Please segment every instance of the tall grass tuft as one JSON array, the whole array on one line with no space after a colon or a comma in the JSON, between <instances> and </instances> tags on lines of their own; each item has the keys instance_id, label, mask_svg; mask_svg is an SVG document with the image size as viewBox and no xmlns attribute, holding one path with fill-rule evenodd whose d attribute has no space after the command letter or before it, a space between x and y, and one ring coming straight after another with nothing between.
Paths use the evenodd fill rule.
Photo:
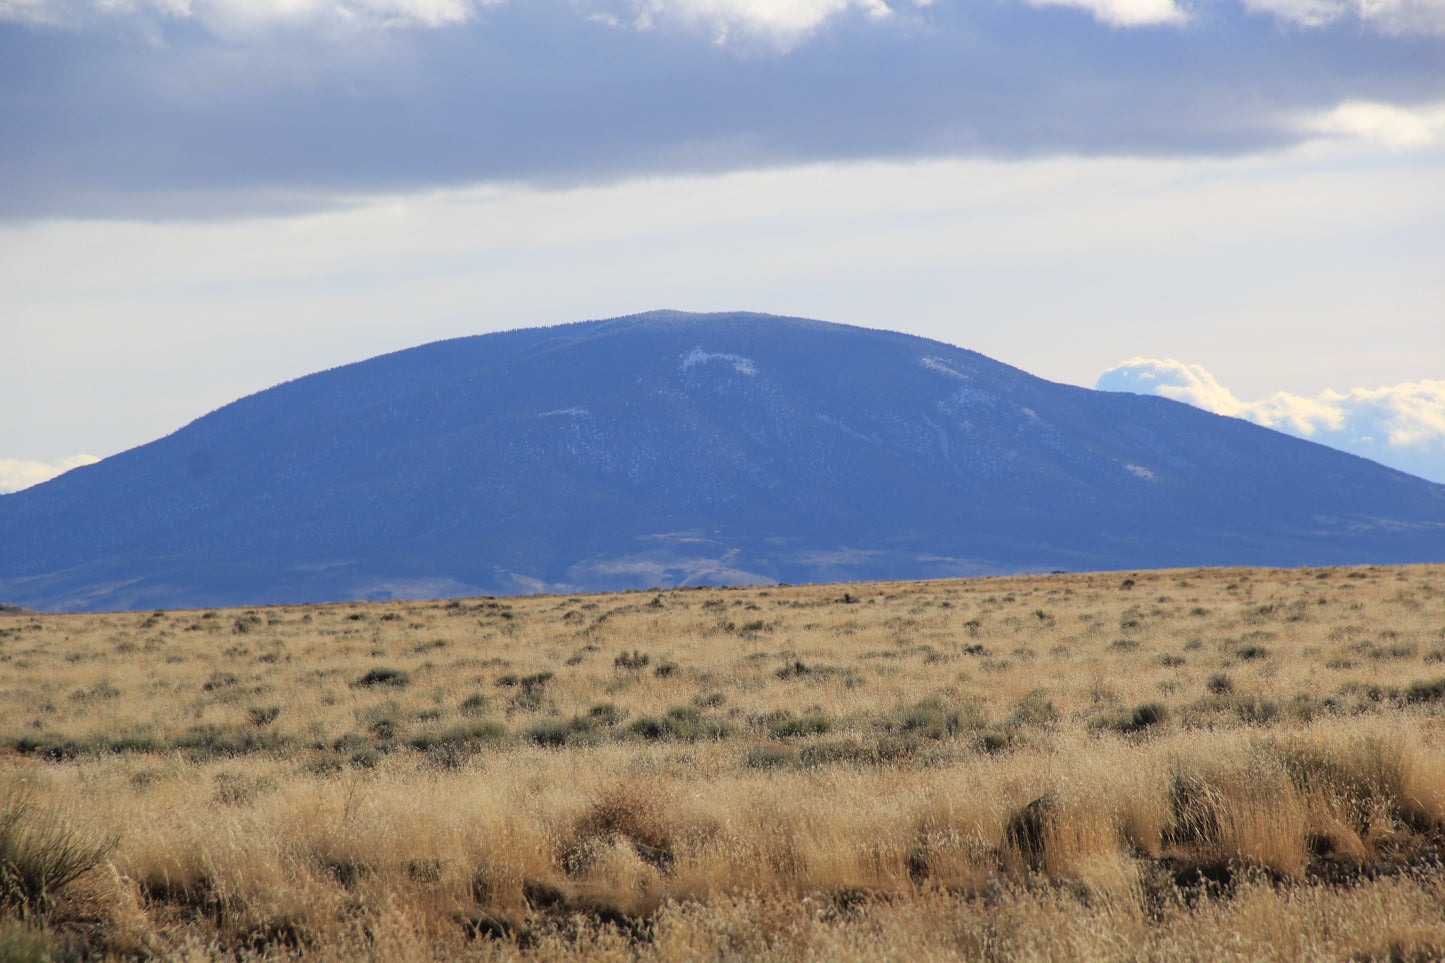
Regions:
<instances>
[{"instance_id":1,"label":"tall grass tuft","mask_svg":"<svg viewBox=\"0 0 1445 963\"><path fill-rule=\"evenodd\" d=\"M65 889L103 862L118 844L118 837L107 837L97 842L87 838L54 812L37 808L25 788L12 786L5 790L0 806L0 904L24 917L48 912Z\"/></svg>"}]
</instances>

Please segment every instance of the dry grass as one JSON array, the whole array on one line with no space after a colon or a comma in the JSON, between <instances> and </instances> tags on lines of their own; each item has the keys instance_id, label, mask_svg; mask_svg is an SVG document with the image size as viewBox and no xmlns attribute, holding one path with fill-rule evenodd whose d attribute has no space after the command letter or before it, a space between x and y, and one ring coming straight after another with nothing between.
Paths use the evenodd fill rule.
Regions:
<instances>
[{"instance_id":1,"label":"dry grass","mask_svg":"<svg viewBox=\"0 0 1445 963\"><path fill-rule=\"evenodd\" d=\"M1445 949L1445 750L1445 566L1313 570L1188 570L834 586L680 590L609 595L60 616L0 615L0 790L29 807L0 853L0 880L18 879L21 854L44 865L45 839L61 839L94 866L35 897L5 896L0 951L5 959L100 956L198 960L271 955L321 959L1437 959Z\"/></svg>"}]
</instances>

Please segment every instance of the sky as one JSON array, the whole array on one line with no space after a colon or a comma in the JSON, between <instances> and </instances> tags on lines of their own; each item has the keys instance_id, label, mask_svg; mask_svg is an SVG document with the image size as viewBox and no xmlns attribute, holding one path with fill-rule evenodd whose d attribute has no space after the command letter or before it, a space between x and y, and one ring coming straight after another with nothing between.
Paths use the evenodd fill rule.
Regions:
<instances>
[{"instance_id":1,"label":"sky","mask_svg":"<svg viewBox=\"0 0 1445 963\"><path fill-rule=\"evenodd\" d=\"M1445 17L1445 0L83 0L0 0L0 492L155 439L232 400L297 376L436 339L660 309L765 311L916 333L972 349L1056 382L1159 394L1312 438L1445 483Z\"/></svg>"}]
</instances>

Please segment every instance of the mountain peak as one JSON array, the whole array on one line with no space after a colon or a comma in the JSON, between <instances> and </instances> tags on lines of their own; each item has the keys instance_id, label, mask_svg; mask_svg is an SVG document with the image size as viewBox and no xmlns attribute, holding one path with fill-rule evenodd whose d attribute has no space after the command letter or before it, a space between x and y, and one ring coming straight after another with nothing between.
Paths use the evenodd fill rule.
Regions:
<instances>
[{"instance_id":1,"label":"mountain peak","mask_svg":"<svg viewBox=\"0 0 1445 963\"><path fill-rule=\"evenodd\" d=\"M790 582L1211 564L1279 565L1438 561L1445 552L1445 488L1330 449L1160 398L1102 392L1050 383L968 350L905 334L753 313L654 313L439 341L311 375L238 400L150 444L0 499L0 596L41 609L170 607L291 601L616 589L692 583Z\"/></svg>"}]
</instances>

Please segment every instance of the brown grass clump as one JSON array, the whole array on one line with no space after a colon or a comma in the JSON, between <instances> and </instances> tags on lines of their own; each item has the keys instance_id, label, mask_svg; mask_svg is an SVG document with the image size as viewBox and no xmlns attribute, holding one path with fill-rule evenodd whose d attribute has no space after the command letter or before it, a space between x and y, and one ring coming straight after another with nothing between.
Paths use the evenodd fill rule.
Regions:
<instances>
[{"instance_id":1,"label":"brown grass clump","mask_svg":"<svg viewBox=\"0 0 1445 963\"><path fill-rule=\"evenodd\" d=\"M1188 570L837 586L680 589L642 593L85 615L0 615L0 959L109 959L1136 959L1429 960L1445 949L1445 682L1445 566L1304 570Z\"/></svg>"}]
</instances>

